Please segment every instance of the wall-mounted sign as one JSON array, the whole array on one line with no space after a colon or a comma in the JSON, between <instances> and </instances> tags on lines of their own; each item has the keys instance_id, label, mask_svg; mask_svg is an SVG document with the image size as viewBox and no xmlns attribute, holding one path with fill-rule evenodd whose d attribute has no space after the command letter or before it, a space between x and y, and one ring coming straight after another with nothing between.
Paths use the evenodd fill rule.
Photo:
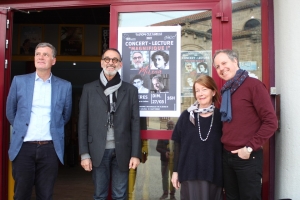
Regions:
<instances>
[{"instance_id":1,"label":"wall-mounted sign","mask_svg":"<svg viewBox=\"0 0 300 200\"><path fill-rule=\"evenodd\" d=\"M240 68L248 71L253 71L257 70L257 62L255 61L240 61L239 64Z\"/></svg>"}]
</instances>

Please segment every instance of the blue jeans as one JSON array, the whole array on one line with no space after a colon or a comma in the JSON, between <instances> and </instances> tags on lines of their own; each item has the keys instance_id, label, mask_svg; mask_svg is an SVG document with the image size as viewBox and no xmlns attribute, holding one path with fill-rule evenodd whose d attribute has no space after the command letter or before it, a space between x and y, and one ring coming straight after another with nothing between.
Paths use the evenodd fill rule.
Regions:
<instances>
[{"instance_id":1,"label":"blue jeans","mask_svg":"<svg viewBox=\"0 0 300 200\"><path fill-rule=\"evenodd\" d=\"M94 199L95 200L106 200L108 195L109 185L111 181L112 196L112 199L117 200L126 200L127 198L127 194L128 180L129 170L127 171L120 171L118 165L115 152L115 149L106 149L103 156L101 163L99 167L93 167L93 180L95 188Z\"/></svg>"},{"instance_id":2,"label":"blue jeans","mask_svg":"<svg viewBox=\"0 0 300 200\"><path fill-rule=\"evenodd\" d=\"M261 148L260 150L252 152L249 159L241 159L237 154L233 154L229 151L223 150L223 169L224 185L226 196L226 200L260 200L261 198L262 177L263 157L263 151Z\"/></svg>"},{"instance_id":3,"label":"blue jeans","mask_svg":"<svg viewBox=\"0 0 300 200\"><path fill-rule=\"evenodd\" d=\"M35 185L36 199L39 200L53 200L53 190L55 181L57 176L58 170L59 161L54 148L54 145L50 143L42 145L24 142L16 158L12 162L12 171L13 177L15 181L14 192L14 200L30 200L31 198L33 186Z\"/></svg>"}]
</instances>

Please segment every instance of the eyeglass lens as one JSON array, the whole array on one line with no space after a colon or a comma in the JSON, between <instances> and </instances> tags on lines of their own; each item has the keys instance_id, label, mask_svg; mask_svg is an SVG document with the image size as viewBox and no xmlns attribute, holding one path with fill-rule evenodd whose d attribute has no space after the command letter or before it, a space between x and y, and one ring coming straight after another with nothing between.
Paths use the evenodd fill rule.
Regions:
<instances>
[{"instance_id":1,"label":"eyeglass lens","mask_svg":"<svg viewBox=\"0 0 300 200\"><path fill-rule=\"evenodd\" d=\"M141 59L143 57L139 56L137 57L133 57L134 60Z\"/></svg>"},{"instance_id":2,"label":"eyeglass lens","mask_svg":"<svg viewBox=\"0 0 300 200\"><path fill-rule=\"evenodd\" d=\"M107 63L111 62L110 61L111 59L114 64L120 61L118 60L120 59L114 58L105 57L103 60Z\"/></svg>"}]
</instances>

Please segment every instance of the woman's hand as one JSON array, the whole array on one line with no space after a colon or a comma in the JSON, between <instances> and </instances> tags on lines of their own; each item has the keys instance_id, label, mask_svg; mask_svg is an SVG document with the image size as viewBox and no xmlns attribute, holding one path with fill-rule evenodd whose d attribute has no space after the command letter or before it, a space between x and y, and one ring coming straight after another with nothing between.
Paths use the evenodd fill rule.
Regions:
<instances>
[{"instance_id":1,"label":"woman's hand","mask_svg":"<svg viewBox=\"0 0 300 200\"><path fill-rule=\"evenodd\" d=\"M172 175L171 181L173 185L173 186L175 189L179 189L180 187L180 182L178 180L178 173L177 172L173 172Z\"/></svg>"}]
</instances>

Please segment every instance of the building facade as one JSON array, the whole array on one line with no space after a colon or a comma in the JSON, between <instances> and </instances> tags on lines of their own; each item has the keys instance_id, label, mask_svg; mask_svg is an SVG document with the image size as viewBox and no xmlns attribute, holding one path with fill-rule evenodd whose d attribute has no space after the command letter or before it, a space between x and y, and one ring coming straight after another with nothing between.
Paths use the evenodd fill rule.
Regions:
<instances>
[{"instance_id":1,"label":"building facade","mask_svg":"<svg viewBox=\"0 0 300 200\"><path fill-rule=\"evenodd\" d=\"M172 26L181 25L181 53L197 53L202 55L206 52L212 53L218 49L231 48L239 51L241 68L248 70L251 75L263 81L266 86L270 91L270 95L278 116L280 128L264 147L264 164L262 197L269 200L287 198L296 199L300 198L300 193L297 187L300 176L297 169L300 165L297 154L300 149L298 135L300 128L298 124L300 110L297 104L299 94L296 88L300 71L297 67L297 56L300 52L297 45L299 32L298 24L300 17L297 11L300 4L297 0L197 0L149 1L121 0L101 1L97 0L81 1L40 1L2 0L0 4L0 56L0 111L1 145L0 164L1 175L0 199L7 199L11 190L9 183L11 170L7 156L7 151L9 144L10 127L5 116L5 103L11 80L14 75L27 73L34 70L32 54L28 51L21 50L30 31L35 33L30 39L33 47L38 41L48 41L58 48L57 64L53 69L54 74L71 81L73 86L73 104L77 106L83 84L98 77L99 71L99 57L104 49L108 47L117 47L118 41L117 35L118 27ZM145 125L141 133L145 145L142 151L148 154L148 159L137 174L136 187L146 190L140 182L152 185L151 176L155 176L147 165L157 161L151 148L152 140L163 139L170 139L171 131L164 131L166 121L171 119L177 122L177 117L165 117L148 117L144 119ZM76 143L76 126L78 109L74 105L72 119L66 127L66 146ZM80 46L69 51L62 41L67 30L76 32L77 37L72 41L79 41ZM186 109L194 100L189 94L189 85L181 88L182 96L181 110ZM206 73L212 76L220 89L223 84L212 67L211 59L206 59L208 68ZM184 65L189 61L181 61L182 66L177 68L188 77L182 76L182 86L190 76L185 71ZM145 194L136 193L136 198L140 195L151 200L152 191L147 190ZM71 155L65 155L66 161L72 163ZM157 15L161 16L155 21L147 21L148 17L155 19ZM54 13L63 13L57 21ZM196 70L199 62L195 60L193 66ZM182 15L174 11L181 11ZM148 16L149 12L155 15ZM81 19L76 18L77 14Z\"/></svg>"}]
</instances>

